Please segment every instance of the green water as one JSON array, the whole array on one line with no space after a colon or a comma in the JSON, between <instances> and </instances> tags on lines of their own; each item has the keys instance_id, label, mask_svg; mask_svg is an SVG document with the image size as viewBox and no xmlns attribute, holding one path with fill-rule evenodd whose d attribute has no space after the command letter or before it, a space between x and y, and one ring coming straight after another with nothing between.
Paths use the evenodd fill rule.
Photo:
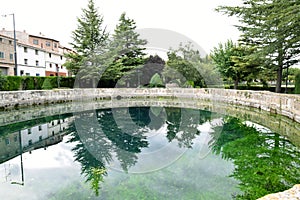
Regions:
<instances>
[{"instance_id":1,"label":"green water","mask_svg":"<svg viewBox=\"0 0 300 200\"><path fill-rule=\"evenodd\" d=\"M97 109L35 118L16 123L6 124L0 127L0 199L81 199L204 199L256 199L266 194L285 190L300 182L300 149L298 144L278 134L273 130L258 125L248 120L240 119L226 115L199 109L167 107L152 107L113 108Z\"/></svg>"}]
</instances>

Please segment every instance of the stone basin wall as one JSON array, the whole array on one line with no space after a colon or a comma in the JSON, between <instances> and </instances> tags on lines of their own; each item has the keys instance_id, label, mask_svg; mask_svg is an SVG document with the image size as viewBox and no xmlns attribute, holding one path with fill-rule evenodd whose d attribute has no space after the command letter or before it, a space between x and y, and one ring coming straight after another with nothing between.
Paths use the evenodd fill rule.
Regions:
<instances>
[{"instance_id":1,"label":"stone basin wall","mask_svg":"<svg viewBox=\"0 0 300 200\"><path fill-rule=\"evenodd\" d=\"M44 90L18 91L0 92L0 110L8 110L13 108L47 104L77 101L87 101L94 100L109 99L118 101L123 99L134 98L146 99L153 98L164 98L189 99L210 101L214 104L218 104L220 102L230 104L247 106L257 108L274 113L286 116L300 123L300 95L281 94L264 91L234 90L207 88L198 89L188 88L110 88L101 88L97 89L66 89Z\"/></svg>"}]
</instances>

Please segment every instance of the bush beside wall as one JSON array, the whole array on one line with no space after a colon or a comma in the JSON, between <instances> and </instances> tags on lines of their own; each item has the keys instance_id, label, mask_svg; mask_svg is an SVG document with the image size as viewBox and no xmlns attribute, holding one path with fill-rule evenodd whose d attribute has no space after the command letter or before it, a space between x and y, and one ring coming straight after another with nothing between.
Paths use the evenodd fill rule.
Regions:
<instances>
[{"instance_id":1,"label":"bush beside wall","mask_svg":"<svg viewBox=\"0 0 300 200\"><path fill-rule=\"evenodd\" d=\"M295 76L295 94L300 94L300 73L297 73Z\"/></svg>"},{"instance_id":2,"label":"bush beside wall","mask_svg":"<svg viewBox=\"0 0 300 200\"><path fill-rule=\"evenodd\" d=\"M57 78L59 78L59 87L66 88L73 88L73 86L75 79L74 77L43 77L23 76L2 76L0 77L4 77L0 83L0 90L3 91L25 90L38 90L43 89L44 81L48 82L50 83L46 83L48 89L50 86L50 84L52 88L57 88L58 86L58 82Z\"/></svg>"}]
</instances>

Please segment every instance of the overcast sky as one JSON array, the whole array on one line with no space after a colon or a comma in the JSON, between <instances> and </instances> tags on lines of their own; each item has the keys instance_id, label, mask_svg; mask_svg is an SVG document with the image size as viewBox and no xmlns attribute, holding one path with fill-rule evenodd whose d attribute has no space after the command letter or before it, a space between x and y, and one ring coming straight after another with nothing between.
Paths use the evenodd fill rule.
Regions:
<instances>
[{"instance_id":1,"label":"overcast sky","mask_svg":"<svg viewBox=\"0 0 300 200\"><path fill-rule=\"evenodd\" d=\"M154 0L150 1L140 0L94 0L100 14L104 15L104 23L111 33L115 27L122 12L126 12L127 16L135 20L138 28L161 28L166 29L180 33L193 40L204 49L207 53L220 42L224 42L228 39L237 40L239 33L233 25L237 22L233 19L216 12L213 10L219 5L229 4L233 5L240 0L187 0L183 1L171 0ZM88 0L28 0L24 1L18 0L9 0L2 4L0 8L0 15L4 14L15 13L16 25L16 29L20 31L26 30L26 32L36 35L41 32L46 36L60 41L62 45L68 45L71 40L71 33L77 26L76 18L82 14L81 9L86 7ZM12 30L12 18L6 17L0 17L0 27Z\"/></svg>"}]
</instances>

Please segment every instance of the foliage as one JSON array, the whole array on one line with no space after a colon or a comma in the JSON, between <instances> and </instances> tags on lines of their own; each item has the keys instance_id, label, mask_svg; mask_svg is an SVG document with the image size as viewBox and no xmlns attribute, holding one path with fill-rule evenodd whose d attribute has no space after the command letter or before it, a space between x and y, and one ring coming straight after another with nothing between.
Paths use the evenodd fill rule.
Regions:
<instances>
[{"instance_id":1,"label":"foliage","mask_svg":"<svg viewBox=\"0 0 300 200\"><path fill-rule=\"evenodd\" d=\"M136 22L132 19L128 18L125 13L122 13L119 19L119 22L116 27L113 34L111 39L109 42L109 51L105 54L99 56L102 57L109 58L104 65L104 72L101 77L102 81L108 80L112 80L116 84L118 80L129 73L135 71L133 70L145 63L145 59L144 57L145 53L142 51L146 48L142 47L148 42L145 40L138 37L140 37L136 30Z\"/></svg>"},{"instance_id":2,"label":"foliage","mask_svg":"<svg viewBox=\"0 0 300 200\"><path fill-rule=\"evenodd\" d=\"M205 84L203 78L195 66L188 60L181 56L177 55L177 53L173 51L174 52L168 52L168 58L166 71L169 72L169 71L173 71L173 73L164 73L166 83L169 83L175 80L180 83L181 87L182 86L187 82L185 81L190 81L194 82L194 85L197 86L201 87L205 87Z\"/></svg>"},{"instance_id":3,"label":"foliage","mask_svg":"<svg viewBox=\"0 0 300 200\"><path fill-rule=\"evenodd\" d=\"M4 84L5 84L7 80L6 81L6 76L2 75L2 73L0 70L0 91L4 89Z\"/></svg>"},{"instance_id":4,"label":"foliage","mask_svg":"<svg viewBox=\"0 0 300 200\"><path fill-rule=\"evenodd\" d=\"M259 56L262 55L265 59L265 63L269 69L277 73L277 77L276 92L281 92L282 74L283 69L287 68L299 62L298 56L300 52L300 32L298 28L300 16L298 12L300 7L300 4L295 0L288 1L276 0L267 1L263 0L243 0L243 3L238 6L222 6L217 9L217 11L222 12L230 16L238 16L240 24L236 26L242 33L241 40L244 44L256 47L259 49L255 54Z\"/></svg>"},{"instance_id":5,"label":"foliage","mask_svg":"<svg viewBox=\"0 0 300 200\"><path fill-rule=\"evenodd\" d=\"M76 30L73 31L72 34L73 43L71 43L72 47L77 53L73 52L66 55L68 60L65 64L68 70L69 70L75 75L83 68L88 67L83 64L93 58L95 54L97 49L103 48L105 47L108 36L106 29L102 27L103 25L103 17L100 15L95 7L95 4L93 0L89 0L87 7L88 8L82 9L83 15L79 18L78 16L77 21L78 25ZM97 73L97 69L92 68L94 70L88 69L90 70L84 72L85 74L85 78L92 73L91 79L95 79L94 73Z\"/></svg>"},{"instance_id":6,"label":"foliage","mask_svg":"<svg viewBox=\"0 0 300 200\"><path fill-rule=\"evenodd\" d=\"M162 79L158 73L157 73L153 75L150 81L150 87L163 87L164 84L163 83Z\"/></svg>"},{"instance_id":7,"label":"foliage","mask_svg":"<svg viewBox=\"0 0 300 200\"><path fill-rule=\"evenodd\" d=\"M298 68L289 68L288 71L288 82L293 83L295 83L295 78L298 73L300 73L300 69ZM286 81L287 75L287 70L284 70L283 73L283 79L285 79Z\"/></svg>"},{"instance_id":8,"label":"foliage","mask_svg":"<svg viewBox=\"0 0 300 200\"><path fill-rule=\"evenodd\" d=\"M106 174L106 169L104 168L95 168L93 167L89 170L91 170L91 173L93 178L91 182L91 186L92 190L96 191L95 192L95 195L98 196L99 196L99 182L103 182L104 181L103 176L104 175Z\"/></svg>"},{"instance_id":9,"label":"foliage","mask_svg":"<svg viewBox=\"0 0 300 200\"><path fill-rule=\"evenodd\" d=\"M32 90L36 89L35 86L35 80L31 77L25 76L24 78L23 76L23 81L21 82L23 82L22 86L23 88L21 89L26 90Z\"/></svg>"},{"instance_id":10,"label":"foliage","mask_svg":"<svg viewBox=\"0 0 300 200\"><path fill-rule=\"evenodd\" d=\"M48 86L50 85L46 82L49 82L52 86L48 88L51 89L57 87L57 79L58 77L42 77L24 76L23 77L19 76L7 76L6 75L5 80L1 86L3 88L0 90L8 91L19 90L24 89L22 90L46 89L42 87L45 81ZM75 78L73 77L60 77L60 87L69 88L73 88Z\"/></svg>"},{"instance_id":11,"label":"foliage","mask_svg":"<svg viewBox=\"0 0 300 200\"><path fill-rule=\"evenodd\" d=\"M300 94L300 72L298 72L295 76L295 94Z\"/></svg>"},{"instance_id":12,"label":"foliage","mask_svg":"<svg viewBox=\"0 0 300 200\"><path fill-rule=\"evenodd\" d=\"M143 86L148 86L152 77L155 75L153 74L158 74L162 77L162 73L165 66L165 62L162 58L157 55L154 56L150 55L146 60L146 64L141 67L137 68L135 73L130 73L127 78L131 80L131 83L135 83L137 84L132 84L129 86L134 86L138 87Z\"/></svg>"},{"instance_id":13,"label":"foliage","mask_svg":"<svg viewBox=\"0 0 300 200\"><path fill-rule=\"evenodd\" d=\"M236 196L236 199L256 199L267 194L282 191L287 189L300 181L300 162L297 158L300 156L300 152L294 147L292 143L285 139L284 137L274 133L261 132L252 127L246 125L239 119L229 117L224 120L225 123L221 126L215 127L211 144L214 153L221 154L223 158L233 161L235 168L231 176L240 181L239 186L244 193Z\"/></svg>"},{"instance_id":14,"label":"foliage","mask_svg":"<svg viewBox=\"0 0 300 200\"><path fill-rule=\"evenodd\" d=\"M215 85L222 86L222 81L218 73L214 68L211 61L210 57L206 56L207 57L202 58L199 51L194 49L193 45L190 42L184 45L181 43L177 49L168 51L168 60L167 65L164 69L163 75L166 83L175 83L181 86L204 87L211 87Z\"/></svg>"},{"instance_id":15,"label":"foliage","mask_svg":"<svg viewBox=\"0 0 300 200\"><path fill-rule=\"evenodd\" d=\"M213 60L218 70L223 76L225 78L230 80L234 80L234 88L237 89L239 81L245 81L249 82L251 80L256 79L258 74L260 74L262 61L256 56L254 56L254 52L257 50L253 47L249 47L241 45L235 45L230 39L224 44L220 43L218 47L215 47L211 53L211 57Z\"/></svg>"},{"instance_id":16,"label":"foliage","mask_svg":"<svg viewBox=\"0 0 300 200\"><path fill-rule=\"evenodd\" d=\"M6 82L3 83L2 90L7 91L20 90L22 87L22 77L18 76L7 76L6 78Z\"/></svg>"},{"instance_id":17,"label":"foliage","mask_svg":"<svg viewBox=\"0 0 300 200\"><path fill-rule=\"evenodd\" d=\"M45 79L43 83L42 88L44 90L49 90L53 88L51 83L50 79Z\"/></svg>"}]
</instances>

